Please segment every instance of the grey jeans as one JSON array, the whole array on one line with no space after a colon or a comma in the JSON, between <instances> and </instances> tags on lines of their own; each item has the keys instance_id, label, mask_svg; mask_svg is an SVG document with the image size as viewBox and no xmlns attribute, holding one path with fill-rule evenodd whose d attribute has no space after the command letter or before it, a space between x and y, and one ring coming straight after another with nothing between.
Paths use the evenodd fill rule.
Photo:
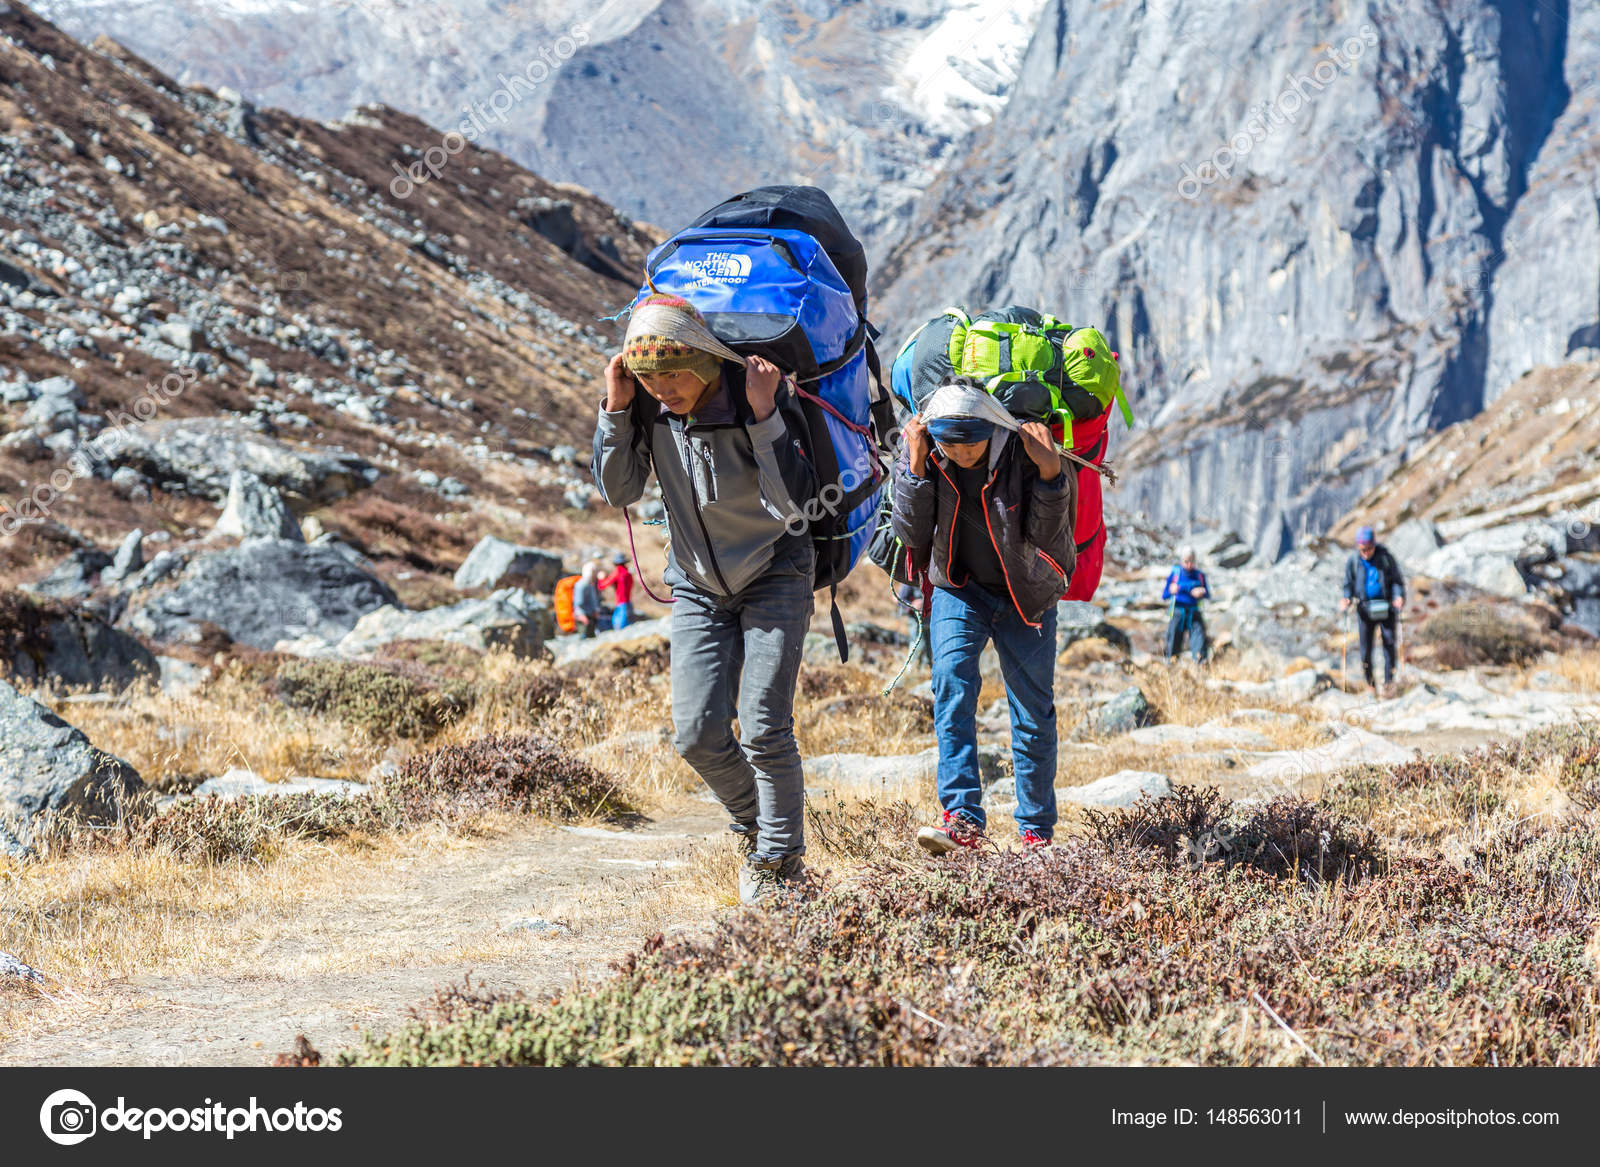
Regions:
<instances>
[{"instance_id":1,"label":"grey jeans","mask_svg":"<svg viewBox=\"0 0 1600 1167\"><path fill-rule=\"evenodd\" d=\"M671 624L671 671L676 751L697 771L734 820L733 828L741 833L757 830L756 859L775 859L804 853L802 764L794 731L793 707L804 642L812 612L812 581L809 573L770 572L731 597L713 596L682 585L675 588ZM732 732L735 715L741 730L738 741Z\"/></svg>"}]
</instances>

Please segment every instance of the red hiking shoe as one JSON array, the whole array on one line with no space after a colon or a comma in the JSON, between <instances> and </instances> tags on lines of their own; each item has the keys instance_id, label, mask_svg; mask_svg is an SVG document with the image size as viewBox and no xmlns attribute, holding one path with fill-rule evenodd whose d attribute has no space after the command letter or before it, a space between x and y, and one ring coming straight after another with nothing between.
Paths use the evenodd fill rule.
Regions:
<instances>
[{"instance_id":1,"label":"red hiking shoe","mask_svg":"<svg viewBox=\"0 0 1600 1167\"><path fill-rule=\"evenodd\" d=\"M1021 832L1021 841L1024 852L1032 853L1047 850L1052 847L1052 840L1043 837L1030 829L1026 829Z\"/></svg>"},{"instance_id":2,"label":"red hiking shoe","mask_svg":"<svg viewBox=\"0 0 1600 1167\"><path fill-rule=\"evenodd\" d=\"M981 846L985 839L984 829L971 820L957 813L945 811L942 826L921 828L917 835L917 842L923 849L935 855L944 855L961 848L974 850Z\"/></svg>"}]
</instances>

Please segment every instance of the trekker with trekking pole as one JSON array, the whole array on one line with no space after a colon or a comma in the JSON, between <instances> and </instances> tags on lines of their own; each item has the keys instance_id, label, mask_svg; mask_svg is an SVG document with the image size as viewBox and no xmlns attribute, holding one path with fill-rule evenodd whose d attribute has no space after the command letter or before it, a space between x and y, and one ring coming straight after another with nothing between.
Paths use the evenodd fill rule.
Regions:
<instances>
[{"instance_id":1,"label":"trekker with trekking pole","mask_svg":"<svg viewBox=\"0 0 1600 1167\"><path fill-rule=\"evenodd\" d=\"M1179 549L1179 564L1171 570L1164 584L1162 598L1171 601L1171 612L1165 647L1165 657L1169 660L1183 652L1185 641L1195 661L1204 663L1209 657L1209 638L1200 606L1201 601L1212 597L1206 577L1197 567L1195 549L1189 545Z\"/></svg>"},{"instance_id":2,"label":"trekker with trekking pole","mask_svg":"<svg viewBox=\"0 0 1600 1167\"><path fill-rule=\"evenodd\" d=\"M960 378L939 389L904 427L893 498L894 534L920 559L926 559L933 589L930 621L941 824L918 831L918 844L935 855L980 846L986 831L976 737L980 653L992 639L997 651L1009 703L1017 805L1014 815L1025 849L1049 847L1056 822L1057 725L1053 697L1057 603L1066 591L1075 561L1074 529L1076 481L1045 423L1016 419L978 384Z\"/></svg>"},{"instance_id":3,"label":"trekker with trekking pole","mask_svg":"<svg viewBox=\"0 0 1600 1167\"><path fill-rule=\"evenodd\" d=\"M1377 696L1388 697L1393 695L1397 653L1398 623L1405 601L1404 578L1392 552L1376 541L1372 527L1364 526L1358 530L1355 551L1347 558L1340 611L1355 610L1359 629L1359 651L1365 680ZM1375 631L1380 633L1384 660L1384 680L1381 691L1375 681L1372 654Z\"/></svg>"},{"instance_id":4,"label":"trekker with trekking pole","mask_svg":"<svg viewBox=\"0 0 1600 1167\"><path fill-rule=\"evenodd\" d=\"M653 293L634 306L622 351L608 364L593 453L594 478L606 502L622 508L639 500L653 469L670 521L671 539L666 581L673 588L670 648L675 747L727 809L746 855L740 876L740 896L745 903L767 900L804 877L803 773L792 717L798 673L813 606L814 544L801 515L818 491L816 474L797 441L785 400L793 391L776 365L758 356L742 357L713 335L700 312L682 297ZM732 726L737 714L742 737L736 740Z\"/></svg>"}]
</instances>

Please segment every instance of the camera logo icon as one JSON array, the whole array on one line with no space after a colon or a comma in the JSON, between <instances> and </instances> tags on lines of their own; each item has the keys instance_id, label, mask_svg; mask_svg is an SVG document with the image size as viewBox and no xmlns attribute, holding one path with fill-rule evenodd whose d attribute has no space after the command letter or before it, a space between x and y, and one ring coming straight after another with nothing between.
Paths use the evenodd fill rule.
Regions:
<instances>
[{"instance_id":1,"label":"camera logo icon","mask_svg":"<svg viewBox=\"0 0 1600 1167\"><path fill-rule=\"evenodd\" d=\"M54 1143L67 1146L79 1144L94 1135L97 1129L97 1109L91 1099L79 1091L65 1089L56 1091L46 1098L40 1110L40 1122L44 1134Z\"/></svg>"}]
</instances>

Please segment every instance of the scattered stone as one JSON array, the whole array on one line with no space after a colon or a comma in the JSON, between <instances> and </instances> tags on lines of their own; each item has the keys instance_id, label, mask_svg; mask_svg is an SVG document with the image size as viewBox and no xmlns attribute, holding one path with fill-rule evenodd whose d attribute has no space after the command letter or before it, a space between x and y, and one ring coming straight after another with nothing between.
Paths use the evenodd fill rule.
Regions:
<instances>
[{"instance_id":1,"label":"scattered stone","mask_svg":"<svg viewBox=\"0 0 1600 1167\"><path fill-rule=\"evenodd\" d=\"M113 456L117 464L131 466L166 489L177 489L202 497L220 500L226 496L235 470L247 470L270 486L314 506L325 504L367 487L376 469L357 456L336 450L297 448L258 433L235 421L201 418L152 423L128 428L120 449Z\"/></svg>"},{"instance_id":2,"label":"scattered stone","mask_svg":"<svg viewBox=\"0 0 1600 1167\"><path fill-rule=\"evenodd\" d=\"M505 649L524 659L542 655L543 643L554 636L554 614L548 602L518 589L506 588L481 599L469 599L453 605L420 611L403 611L387 605L365 614L338 644L335 651L342 656L368 655L383 645L399 641L444 641L482 650Z\"/></svg>"},{"instance_id":3,"label":"scattered stone","mask_svg":"<svg viewBox=\"0 0 1600 1167\"><path fill-rule=\"evenodd\" d=\"M385 605L401 606L388 586L330 546L311 546L285 539L251 539L234 548L205 555L190 564L174 588L149 596L128 618L137 631L157 642L199 642L206 624L214 624L235 641L268 650L279 642L310 633L335 642L352 630L363 615Z\"/></svg>"},{"instance_id":4,"label":"scattered stone","mask_svg":"<svg viewBox=\"0 0 1600 1167\"><path fill-rule=\"evenodd\" d=\"M210 677L210 670L181 659L169 656L157 656L157 661L160 671L159 685L164 695L171 698L180 698L190 695Z\"/></svg>"},{"instance_id":5,"label":"scattered stone","mask_svg":"<svg viewBox=\"0 0 1600 1167\"><path fill-rule=\"evenodd\" d=\"M1155 719L1154 712L1145 696L1137 686L1128 686L1087 717L1085 725L1092 732L1103 735L1113 735L1126 733L1138 728L1151 725Z\"/></svg>"},{"instance_id":6,"label":"scattered stone","mask_svg":"<svg viewBox=\"0 0 1600 1167\"><path fill-rule=\"evenodd\" d=\"M105 582L120 582L144 568L144 561L142 552L143 530L135 528L125 536L113 558L112 564L103 571L101 579Z\"/></svg>"},{"instance_id":7,"label":"scattered stone","mask_svg":"<svg viewBox=\"0 0 1600 1167\"><path fill-rule=\"evenodd\" d=\"M365 784L348 780L307 777L296 777L276 782L267 781L248 769L236 768L199 784L192 793L197 798L214 797L224 800L255 796L270 796L277 797L307 793L332 795L346 797L366 792L370 788Z\"/></svg>"},{"instance_id":8,"label":"scattered stone","mask_svg":"<svg viewBox=\"0 0 1600 1167\"><path fill-rule=\"evenodd\" d=\"M513 921L506 926L507 932L525 932L535 934L567 934L571 932L571 927L563 923L550 921L540 917L534 917Z\"/></svg>"},{"instance_id":9,"label":"scattered stone","mask_svg":"<svg viewBox=\"0 0 1600 1167\"><path fill-rule=\"evenodd\" d=\"M85 687L96 690L121 689L138 682L157 679L160 669L153 654L135 639L113 627L105 618L86 611L74 611L57 604L37 604L22 593L0 598L0 613L4 614L4 624L0 626L0 639L9 649L9 659L4 662L16 678L29 683L53 687Z\"/></svg>"},{"instance_id":10,"label":"scattered stone","mask_svg":"<svg viewBox=\"0 0 1600 1167\"><path fill-rule=\"evenodd\" d=\"M530 591L552 593L556 583L568 573L559 554L538 548L520 546L493 536L485 536L472 550L455 574L454 582L457 589L498 588L511 584L519 584Z\"/></svg>"},{"instance_id":11,"label":"scattered stone","mask_svg":"<svg viewBox=\"0 0 1600 1167\"><path fill-rule=\"evenodd\" d=\"M42 984L46 979L43 973L8 953L0 950L0 985L8 980Z\"/></svg>"},{"instance_id":12,"label":"scattered stone","mask_svg":"<svg viewBox=\"0 0 1600 1167\"><path fill-rule=\"evenodd\" d=\"M937 776L938 750L934 747L914 754L887 756L846 753L819 755L804 759L805 778L808 786L820 785L862 792L886 792L896 789L934 784ZM985 785L1009 777L1011 762L1009 750L995 745L980 745L978 749L980 778Z\"/></svg>"},{"instance_id":13,"label":"scattered stone","mask_svg":"<svg viewBox=\"0 0 1600 1167\"><path fill-rule=\"evenodd\" d=\"M181 571L187 562L185 554L175 550L163 550L155 555L137 576L124 582L124 590L133 591L149 587Z\"/></svg>"},{"instance_id":14,"label":"scattered stone","mask_svg":"<svg viewBox=\"0 0 1600 1167\"><path fill-rule=\"evenodd\" d=\"M117 468L112 474L110 481L113 491L123 498L135 502L148 502L150 497L148 482L144 476L132 467L123 466Z\"/></svg>"},{"instance_id":15,"label":"scattered stone","mask_svg":"<svg viewBox=\"0 0 1600 1167\"><path fill-rule=\"evenodd\" d=\"M547 645L557 665L564 665L608 652L614 647L625 645L643 648L670 643L670 616L657 619L638 621L622 629L609 629L599 632L593 639L579 636L564 636L550 640Z\"/></svg>"},{"instance_id":16,"label":"scattered stone","mask_svg":"<svg viewBox=\"0 0 1600 1167\"><path fill-rule=\"evenodd\" d=\"M180 317L172 317L158 327L157 334L162 340L185 352L193 352L198 346L201 334L195 323Z\"/></svg>"},{"instance_id":17,"label":"scattered stone","mask_svg":"<svg viewBox=\"0 0 1600 1167\"><path fill-rule=\"evenodd\" d=\"M235 469L232 474L226 503L213 531L214 536L243 538L277 538L298 542L303 541L303 534L294 516L280 494L254 474L244 469Z\"/></svg>"},{"instance_id":18,"label":"scattered stone","mask_svg":"<svg viewBox=\"0 0 1600 1167\"><path fill-rule=\"evenodd\" d=\"M1135 805L1142 796L1161 798L1172 794L1172 785L1167 776L1161 773L1133 770L1124 770L1080 786L1056 788L1056 794L1059 799L1087 806L1127 808Z\"/></svg>"},{"instance_id":19,"label":"scattered stone","mask_svg":"<svg viewBox=\"0 0 1600 1167\"><path fill-rule=\"evenodd\" d=\"M66 600L80 599L94 591L101 573L113 563L112 556L96 548L82 548L71 552L43 579L32 585L24 585L23 590L37 595Z\"/></svg>"},{"instance_id":20,"label":"scattered stone","mask_svg":"<svg viewBox=\"0 0 1600 1167\"><path fill-rule=\"evenodd\" d=\"M1126 633L1106 620L1103 610L1093 603L1079 601L1061 601L1057 606L1057 649L1059 653L1080 640L1101 639L1110 643L1125 655L1131 651L1131 641Z\"/></svg>"},{"instance_id":21,"label":"scattered stone","mask_svg":"<svg viewBox=\"0 0 1600 1167\"><path fill-rule=\"evenodd\" d=\"M1402 523L1386 534L1379 533L1380 541L1390 550L1405 571L1420 563L1443 545L1443 540L1436 526L1432 521L1424 519L1415 519Z\"/></svg>"},{"instance_id":22,"label":"scattered stone","mask_svg":"<svg viewBox=\"0 0 1600 1167\"><path fill-rule=\"evenodd\" d=\"M1400 747L1377 735L1348 724L1334 723L1330 727L1333 737L1326 745L1299 750L1283 751L1260 760L1245 771L1247 777L1291 783L1305 777L1333 772L1362 764L1393 765L1409 761L1415 757L1415 751Z\"/></svg>"},{"instance_id":23,"label":"scattered stone","mask_svg":"<svg viewBox=\"0 0 1600 1167\"><path fill-rule=\"evenodd\" d=\"M846 633L852 643L868 643L899 647L908 647L912 639L904 632L869 621L857 621L846 624Z\"/></svg>"},{"instance_id":24,"label":"scattered stone","mask_svg":"<svg viewBox=\"0 0 1600 1167\"><path fill-rule=\"evenodd\" d=\"M1249 749L1270 749L1273 743L1261 733L1243 728L1219 726L1152 725L1128 731L1121 740L1127 744L1147 746L1174 745L1194 747L1219 744Z\"/></svg>"},{"instance_id":25,"label":"scattered stone","mask_svg":"<svg viewBox=\"0 0 1600 1167\"><path fill-rule=\"evenodd\" d=\"M116 820L124 803L144 788L139 775L126 763L93 747L85 735L42 705L26 697L4 682L0 682L0 850L20 859L30 854L37 831L51 816L70 816L91 824Z\"/></svg>"}]
</instances>

